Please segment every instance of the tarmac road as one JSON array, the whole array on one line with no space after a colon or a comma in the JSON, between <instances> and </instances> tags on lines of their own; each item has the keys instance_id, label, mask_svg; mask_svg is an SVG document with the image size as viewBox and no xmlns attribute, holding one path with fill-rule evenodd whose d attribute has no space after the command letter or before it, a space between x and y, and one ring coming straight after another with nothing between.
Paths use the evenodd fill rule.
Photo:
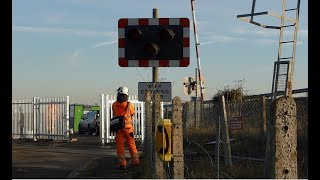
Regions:
<instances>
[{"instance_id":1,"label":"tarmac road","mask_svg":"<svg viewBox=\"0 0 320 180\"><path fill-rule=\"evenodd\" d=\"M78 140L74 142L59 142L53 141L49 142L41 141L34 142L30 141L29 142L21 140L12 140L12 179L28 178L55 179L85 178L128 179L132 179L132 176L130 172L125 173L122 171L116 170L116 149L115 144L109 144L103 147L101 144L98 136L78 135L74 135ZM129 152L127 151L126 157L129 158Z\"/></svg>"}]
</instances>

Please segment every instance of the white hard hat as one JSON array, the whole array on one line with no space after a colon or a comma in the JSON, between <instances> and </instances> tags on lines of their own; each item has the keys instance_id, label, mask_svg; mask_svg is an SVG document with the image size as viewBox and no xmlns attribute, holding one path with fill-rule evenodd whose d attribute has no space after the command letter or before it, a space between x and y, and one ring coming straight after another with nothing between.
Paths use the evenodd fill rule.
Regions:
<instances>
[{"instance_id":1,"label":"white hard hat","mask_svg":"<svg viewBox=\"0 0 320 180\"><path fill-rule=\"evenodd\" d=\"M117 92L121 94L126 94L127 96L129 91L127 87L123 86L121 88L120 86L117 90Z\"/></svg>"}]
</instances>

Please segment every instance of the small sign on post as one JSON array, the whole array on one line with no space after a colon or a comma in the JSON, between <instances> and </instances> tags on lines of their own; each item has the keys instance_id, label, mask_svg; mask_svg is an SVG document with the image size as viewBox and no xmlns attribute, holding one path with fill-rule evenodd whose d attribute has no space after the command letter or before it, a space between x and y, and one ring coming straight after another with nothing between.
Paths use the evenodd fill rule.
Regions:
<instances>
[{"instance_id":1,"label":"small sign on post","mask_svg":"<svg viewBox=\"0 0 320 180\"><path fill-rule=\"evenodd\" d=\"M172 98L171 94L171 82L139 82L138 85L138 100L141 101L145 101L145 94L147 90L150 90L152 100L154 100L154 97L155 93L159 93L160 95L161 101L166 102L171 102Z\"/></svg>"},{"instance_id":2,"label":"small sign on post","mask_svg":"<svg viewBox=\"0 0 320 180\"><path fill-rule=\"evenodd\" d=\"M243 128L243 116L239 116L237 117L231 117L230 120L230 130L242 130Z\"/></svg>"}]
</instances>

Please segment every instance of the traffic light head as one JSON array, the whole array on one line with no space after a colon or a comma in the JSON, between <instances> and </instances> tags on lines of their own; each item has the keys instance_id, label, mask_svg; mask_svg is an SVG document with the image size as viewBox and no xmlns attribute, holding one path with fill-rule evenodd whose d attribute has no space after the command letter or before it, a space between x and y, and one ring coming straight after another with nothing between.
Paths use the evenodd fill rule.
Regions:
<instances>
[{"instance_id":1,"label":"traffic light head","mask_svg":"<svg viewBox=\"0 0 320 180\"><path fill-rule=\"evenodd\" d=\"M144 52L147 53L147 56L155 57L158 53L160 49L157 44L151 42L147 42L144 46Z\"/></svg>"},{"instance_id":2,"label":"traffic light head","mask_svg":"<svg viewBox=\"0 0 320 180\"><path fill-rule=\"evenodd\" d=\"M159 36L160 34L160 40L163 41L169 42L170 41L174 40L175 34L172 29L166 28L165 27L160 31Z\"/></svg>"},{"instance_id":3,"label":"traffic light head","mask_svg":"<svg viewBox=\"0 0 320 180\"><path fill-rule=\"evenodd\" d=\"M122 67L187 67L189 64L189 18L131 18L125 18L118 20L119 36L118 42L119 46L119 65Z\"/></svg>"},{"instance_id":4,"label":"traffic light head","mask_svg":"<svg viewBox=\"0 0 320 180\"><path fill-rule=\"evenodd\" d=\"M128 32L128 36L127 34L128 38L129 39L136 40L140 40L142 36L142 31L141 30L137 28L132 28L134 29L130 29Z\"/></svg>"}]
</instances>

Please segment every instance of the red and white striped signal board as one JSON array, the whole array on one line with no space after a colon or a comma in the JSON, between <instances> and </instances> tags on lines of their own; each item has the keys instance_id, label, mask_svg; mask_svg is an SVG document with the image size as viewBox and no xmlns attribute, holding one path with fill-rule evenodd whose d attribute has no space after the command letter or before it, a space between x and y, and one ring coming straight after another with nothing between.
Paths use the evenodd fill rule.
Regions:
<instances>
[{"instance_id":1,"label":"red and white striped signal board","mask_svg":"<svg viewBox=\"0 0 320 180\"><path fill-rule=\"evenodd\" d=\"M122 67L187 67L190 63L190 24L188 18L121 18L118 22L118 64Z\"/></svg>"}]
</instances>

